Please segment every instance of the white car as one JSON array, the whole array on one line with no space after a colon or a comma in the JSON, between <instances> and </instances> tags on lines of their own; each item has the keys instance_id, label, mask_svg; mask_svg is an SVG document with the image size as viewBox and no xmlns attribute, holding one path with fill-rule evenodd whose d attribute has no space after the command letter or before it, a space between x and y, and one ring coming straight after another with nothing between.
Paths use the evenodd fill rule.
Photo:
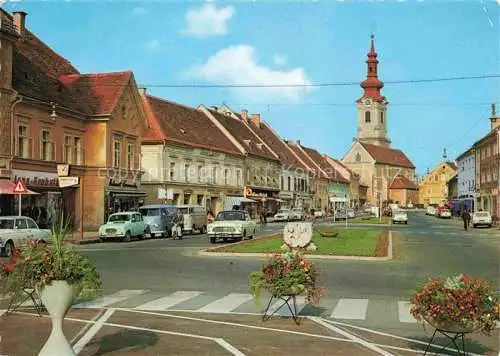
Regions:
<instances>
[{"instance_id":1,"label":"white car","mask_svg":"<svg viewBox=\"0 0 500 356\"><path fill-rule=\"evenodd\" d=\"M245 238L253 238L257 229L257 223L251 219L246 211L234 210L230 211L223 211L219 212L213 223L208 225L208 236L212 245L216 242L218 238L222 238L225 242L229 239L235 239L239 241Z\"/></svg>"},{"instance_id":2,"label":"white car","mask_svg":"<svg viewBox=\"0 0 500 356\"><path fill-rule=\"evenodd\" d=\"M392 222L395 224L396 223L402 223L407 224L408 222L408 220L407 213L403 211L396 211L393 216L392 218Z\"/></svg>"},{"instance_id":3,"label":"white car","mask_svg":"<svg viewBox=\"0 0 500 356\"><path fill-rule=\"evenodd\" d=\"M289 221L294 220L295 215L294 215L290 209L280 209L277 214L273 215L275 216L273 217L275 222L282 221Z\"/></svg>"},{"instance_id":4,"label":"white car","mask_svg":"<svg viewBox=\"0 0 500 356\"><path fill-rule=\"evenodd\" d=\"M307 215L303 208L300 207L296 207L292 209L293 217L294 220L303 220L305 219Z\"/></svg>"},{"instance_id":5,"label":"white car","mask_svg":"<svg viewBox=\"0 0 500 356\"><path fill-rule=\"evenodd\" d=\"M38 240L47 243L52 243L52 234L51 230L45 229L40 229L34 220L28 217L20 216L5 216L0 218L0 248L3 255L9 257L14 253L15 249L26 245L29 240L37 241Z\"/></svg>"},{"instance_id":6,"label":"white car","mask_svg":"<svg viewBox=\"0 0 500 356\"><path fill-rule=\"evenodd\" d=\"M492 217L490 213L486 211L487 212L476 212L472 214L472 226L475 228L481 225L491 227L492 225Z\"/></svg>"},{"instance_id":7,"label":"white car","mask_svg":"<svg viewBox=\"0 0 500 356\"><path fill-rule=\"evenodd\" d=\"M452 215L450 210L442 210L439 217L442 218L452 219L451 218Z\"/></svg>"},{"instance_id":8,"label":"white car","mask_svg":"<svg viewBox=\"0 0 500 356\"><path fill-rule=\"evenodd\" d=\"M347 217L350 218L354 218L356 217L356 213L355 213L354 209L347 209Z\"/></svg>"},{"instance_id":9,"label":"white car","mask_svg":"<svg viewBox=\"0 0 500 356\"><path fill-rule=\"evenodd\" d=\"M430 206L428 206L426 210L426 215L434 216L436 211L436 209L434 207Z\"/></svg>"}]
</instances>

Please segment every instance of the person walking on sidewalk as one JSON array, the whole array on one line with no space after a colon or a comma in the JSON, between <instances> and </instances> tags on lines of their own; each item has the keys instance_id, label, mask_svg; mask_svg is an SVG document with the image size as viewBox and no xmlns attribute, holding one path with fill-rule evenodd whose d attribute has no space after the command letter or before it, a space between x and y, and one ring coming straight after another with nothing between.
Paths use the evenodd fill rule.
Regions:
<instances>
[{"instance_id":1,"label":"person walking on sidewalk","mask_svg":"<svg viewBox=\"0 0 500 356\"><path fill-rule=\"evenodd\" d=\"M173 219L174 224L173 229L174 233L173 234L173 239L177 239L182 240L183 220L183 215L179 208L178 210L177 208L176 214Z\"/></svg>"},{"instance_id":2,"label":"person walking on sidewalk","mask_svg":"<svg viewBox=\"0 0 500 356\"><path fill-rule=\"evenodd\" d=\"M462 214L462 217L464 225L464 230L467 231L468 229L469 224L471 217L469 212L468 209L465 209Z\"/></svg>"}]
</instances>

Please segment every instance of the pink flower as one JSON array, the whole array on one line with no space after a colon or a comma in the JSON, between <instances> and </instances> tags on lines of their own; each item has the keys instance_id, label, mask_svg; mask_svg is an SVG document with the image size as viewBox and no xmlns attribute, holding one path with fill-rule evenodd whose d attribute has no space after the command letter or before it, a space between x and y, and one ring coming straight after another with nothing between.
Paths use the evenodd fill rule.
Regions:
<instances>
[{"instance_id":1,"label":"pink flower","mask_svg":"<svg viewBox=\"0 0 500 356\"><path fill-rule=\"evenodd\" d=\"M460 280L465 283L466 283L469 281L469 277L466 274L462 273L459 276Z\"/></svg>"}]
</instances>

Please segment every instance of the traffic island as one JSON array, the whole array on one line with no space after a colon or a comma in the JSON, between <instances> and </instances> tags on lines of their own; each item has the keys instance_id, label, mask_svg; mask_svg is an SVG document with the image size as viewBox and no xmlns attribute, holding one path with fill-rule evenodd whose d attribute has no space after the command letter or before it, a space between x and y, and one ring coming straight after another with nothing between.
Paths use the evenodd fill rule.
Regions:
<instances>
[{"instance_id":1,"label":"traffic island","mask_svg":"<svg viewBox=\"0 0 500 356\"><path fill-rule=\"evenodd\" d=\"M391 218L384 216L380 218L378 217L373 216L369 216L367 217L359 217L347 220L347 224L350 225L373 225L386 226L391 224ZM334 224L344 224L346 223L345 219L337 219Z\"/></svg>"},{"instance_id":2,"label":"traffic island","mask_svg":"<svg viewBox=\"0 0 500 356\"><path fill-rule=\"evenodd\" d=\"M314 229L312 240L317 250L306 250L304 253L308 259L339 259L352 260L385 261L392 259L393 255L392 250L392 233L389 231L373 231L362 229L337 230L330 228L324 228L320 229ZM270 254L283 253L283 233L273 235L255 240L249 240L199 251L199 255L206 256L237 257L269 257Z\"/></svg>"}]
</instances>

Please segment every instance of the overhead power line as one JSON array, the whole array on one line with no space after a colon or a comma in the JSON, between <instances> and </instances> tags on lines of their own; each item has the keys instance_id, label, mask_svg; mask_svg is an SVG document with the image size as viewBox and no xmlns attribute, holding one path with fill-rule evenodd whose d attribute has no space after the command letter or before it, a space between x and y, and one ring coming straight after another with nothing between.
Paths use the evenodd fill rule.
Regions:
<instances>
[{"instance_id":1,"label":"overhead power line","mask_svg":"<svg viewBox=\"0 0 500 356\"><path fill-rule=\"evenodd\" d=\"M156 88L305 88L322 87L345 86L359 85L360 81L351 81L349 82L335 82L312 84L140 84L139 87ZM440 82L450 81L471 80L487 79L496 78L500 78L500 74L483 74L485 75L434 78L424 79L400 80L384 81L384 84L406 84L417 83Z\"/></svg>"}]
</instances>

